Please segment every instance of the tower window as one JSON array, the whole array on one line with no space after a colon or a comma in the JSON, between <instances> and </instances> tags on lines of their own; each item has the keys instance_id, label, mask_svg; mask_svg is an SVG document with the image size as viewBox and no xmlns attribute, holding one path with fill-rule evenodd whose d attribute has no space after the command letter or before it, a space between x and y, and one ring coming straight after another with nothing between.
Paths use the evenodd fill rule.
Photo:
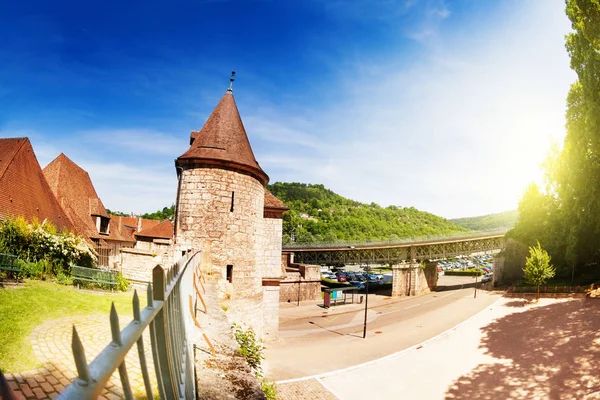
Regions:
<instances>
[{"instance_id":1,"label":"tower window","mask_svg":"<svg viewBox=\"0 0 600 400\"><path fill-rule=\"evenodd\" d=\"M233 212L234 210L234 196L235 192L232 191L231 198L231 203L230 212Z\"/></svg>"},{"instance_id":2,"label":"tower window","mask_svg":"<svg viewBox=\"0 0 600 400\"><path fill-rule=\"evenodd\" d=\"M232 279L233 265L227 265L227 267L226 276L229 283L232 283Z\"/></svg>"}]
</instances>

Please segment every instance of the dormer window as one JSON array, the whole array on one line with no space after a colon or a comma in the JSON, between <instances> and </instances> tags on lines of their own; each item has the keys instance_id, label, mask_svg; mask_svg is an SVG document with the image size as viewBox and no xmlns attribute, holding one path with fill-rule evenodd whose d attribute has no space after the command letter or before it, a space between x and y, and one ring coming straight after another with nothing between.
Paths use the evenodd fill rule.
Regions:
<instances>
[{"instance_id":1,"label":"dormer window","mask_svg":"<svg viewBox=\"0 0 600 400\"><path fill-rule=\"evenodd\" d=\"M109 233L109 224L110 218L101 216L96 216L96 225L97 229L100 234L108 235Z\"/></svg>"}]
</instances>

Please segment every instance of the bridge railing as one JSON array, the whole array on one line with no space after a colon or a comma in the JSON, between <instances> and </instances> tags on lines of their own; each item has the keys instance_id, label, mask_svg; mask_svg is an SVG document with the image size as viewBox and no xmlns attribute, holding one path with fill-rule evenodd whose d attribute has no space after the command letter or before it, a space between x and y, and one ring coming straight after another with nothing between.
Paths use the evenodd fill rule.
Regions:
<instances>
[{"instance_id":1,"label":"bridge railing","mask_svg":"<svg viewBox=\"0 0 600 400\"><path fill-rule=\"evenodd\" d=\"M338 241L332 242L290 243L282 245L284 250L319 248L328 248L374 246L412 245L421 244L437 241L454 241L471 239L475 239L483 237L505 235L508 230L494 231L487 232L479 231L466 234L460 233L449 235L442 235L415 237L409 238L388 240L358 241Z\"/></svg>"},{"instance_id":2,"label":"bridge railing","mask_svg":"<svg viewBox=\"0 0 600 400\"><path fill-rule=\"evenodd\" d=\"M146 397L153 400L154 395L149 376L148 365L144 351L144 342L142 336L145 330L149 330L154 366L156 374L158 395L162 399L191 399L196 397L194 374L193 344L189 337L194 325L192 318L186 307L186 302L190 295L194 295L192 281L200 259L198 251L181 259L166 271L160 266L154 267L152 284L147 287L147 306L140 310L140 302L136 291L133 297L133 311L134 319L121 331L118 316L113 303L110 314L110 321L112 340L89 365L86 360L85 351L75 327L73 327L72 348L78 376L60 395L58 399L96 399L101 393L114 371L118 369L125 399L134 399L125 364L125 358L134 345L137 346Z\"/></svg>"}]
</instances>

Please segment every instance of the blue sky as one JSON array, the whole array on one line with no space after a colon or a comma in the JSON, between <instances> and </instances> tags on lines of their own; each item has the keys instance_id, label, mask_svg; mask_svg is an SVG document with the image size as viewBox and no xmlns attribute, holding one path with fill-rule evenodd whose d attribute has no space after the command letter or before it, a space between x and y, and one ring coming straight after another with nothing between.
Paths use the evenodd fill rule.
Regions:
<instances>
[{"instance_id":1,"label":"blue sky","mask_svg":"<svg viewBox=\"0 0 600 400\"><path fill-rule=\"evenodd\" d=\"M0 137L29 136L42 168L62 151L89 172L106 208L137 213L153 211L175 202L176 178L173 160L187 149L190 131L199 130L227 88L230 70L237 70L234 94L257 159L272 181L296 181L323 184L342 195L364 202L416 207L448 218L498 212L515 208L528 182L542 179L540 167L553 142L560 145L564 136L565 97L574 78L563 43L570 26L561 0L452 1L404 0L346 0L232 1L208 0L204 1L56 2L5 2L0 7Z\"/></svg>"}]
</instances>

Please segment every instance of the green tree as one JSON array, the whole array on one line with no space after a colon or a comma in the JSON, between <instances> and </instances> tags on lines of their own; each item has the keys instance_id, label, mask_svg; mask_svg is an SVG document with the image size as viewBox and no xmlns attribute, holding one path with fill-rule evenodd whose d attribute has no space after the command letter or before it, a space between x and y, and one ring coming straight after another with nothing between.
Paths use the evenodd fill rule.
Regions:
<instances>
[{"instance_id":1,"label":"green tree","mask_svg":"<svg viewBox=\"0 0 600 400\"><path fill-rule=\"evenodd\" d=\"M529 255L526 260L526 265L523 270L526 283L537 285L537 299L539 300L540 285L546 283L547 280L555 276L555 270L554 266L550 264L551 258L547 251L542 248L538 241L537 246L533 246L529 248Z\"/></svg>"}]
</instances>

